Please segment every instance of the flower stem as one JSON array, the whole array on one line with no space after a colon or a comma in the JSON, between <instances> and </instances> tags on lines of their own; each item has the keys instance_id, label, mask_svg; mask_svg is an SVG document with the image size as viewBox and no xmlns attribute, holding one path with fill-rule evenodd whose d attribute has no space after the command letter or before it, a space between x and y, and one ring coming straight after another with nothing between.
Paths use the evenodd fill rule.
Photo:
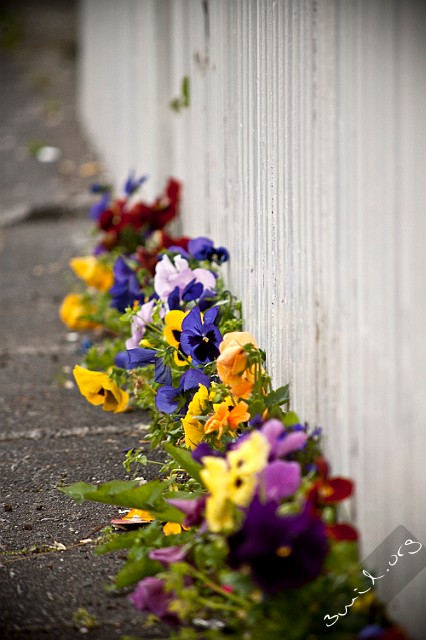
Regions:
<instances>
[{"instance_id":1,"label":"flower stem","mask_svg":"<svg viewBox=\"0 0 426 640\"><path fill-rule=\"evenodd\" d=\"M192 567L192 572L194 577L198 578L203 581L205 585L213 591L234 602L240 606L246 607L248 606L248 602L242 598L226 591L219 585L210 580L207 576L200 571Z\"/></svg>"}]
</instances>

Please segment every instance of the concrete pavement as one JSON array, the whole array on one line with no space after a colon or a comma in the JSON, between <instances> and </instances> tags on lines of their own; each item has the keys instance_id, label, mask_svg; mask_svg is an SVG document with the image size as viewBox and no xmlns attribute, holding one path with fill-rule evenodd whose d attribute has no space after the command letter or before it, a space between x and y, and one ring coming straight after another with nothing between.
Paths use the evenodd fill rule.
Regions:
<instances>
[{"instance_id":1,"label":"concrete pavement","mask_svg":"<svg viewBox=\"0 0 426 640\"><path fill-rule=\"evenodd\" d=\"M10 5L12 12L20 10L21 34L17 48L0 54L1 97L0 102L0 579L0 635L1 639L70 640L86 635L93 640L118 640L126 635L138 638L168 637L162 628L143 629L143 618L126 599L126 594L110 595L103 590L123 564L123 555L93 556L97 538L117 513L117 508L91 503L76 504L58 490L58 486L78 481L97 482L127 477L122 465L123 451L144 439L146 416L140 412L114 416L88 404L72 383L71 369L80 357L80 340L63 326L58 317L58 307L67 290L71 276L67 260L89 251L87 206L90 201L87 188L99 170L94 154L82 135L75 117L75 60L71 54L74 46L75 2L46 1L34 3L18 1ZM32 140L61 151L55 162L41 162L30 150Z\"/></svg>"}]
</instances>

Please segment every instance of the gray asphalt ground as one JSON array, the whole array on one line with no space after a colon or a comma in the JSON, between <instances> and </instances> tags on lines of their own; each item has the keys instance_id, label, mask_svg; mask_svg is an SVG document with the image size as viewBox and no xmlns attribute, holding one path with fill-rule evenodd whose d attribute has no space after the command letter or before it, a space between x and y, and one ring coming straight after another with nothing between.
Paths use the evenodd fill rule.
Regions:
<instances>
[{"instance_id":1,"label":"gray asphalt ground","mask_svg":"<svg viewBox=\"0 0 426 640\"><path fill-rule=\"evenodd\" d=\"M81 356L81 341L64 327L58 317L58 306L69 289L71 274L67 263L72 256L87 254L90 224L87 216L88 186L99 174L100 166L78 127L76 116L75 77L75 2L46 0L34 3L19 1L0 7L0 292L0 639L60 640L87 637L94 640L168 637L159 627L144 629L144 616L134 610L124 594L110 594L104 589L123 564L123 555L94 556L95 541L117 513L117 508L91 503L76 504L57 489L60 485L81 481L93 483L128 477L122 465L124 450L143 441L146 416L140 412L112 415L88 404L72 383L71 369ZM58 149L54 162L42 162L35 152L44 145ZM87 624L87 617L77 615L80 609L90 615L94 625Z\"/></svg>"}]
</instances>

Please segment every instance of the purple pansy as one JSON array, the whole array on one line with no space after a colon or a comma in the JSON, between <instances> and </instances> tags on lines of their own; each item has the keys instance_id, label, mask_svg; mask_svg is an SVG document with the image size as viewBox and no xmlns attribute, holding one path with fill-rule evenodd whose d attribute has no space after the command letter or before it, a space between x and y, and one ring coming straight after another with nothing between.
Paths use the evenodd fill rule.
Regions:
<instances>
[{"instance_id":1,"label":"purple pansy","mask_svg":"<svg viewBox=\"0 0 426 640\"><path fill-rule=\"evenodd\" d=\"M199 307L201 312L202 312L211 307L215 304L216 299L217 295L215 291L205 288L202 293L198 300L197 305Z\"/></svg>"},{"instance_id":2,"label":"purple pansy","mask_svg":"<svg viewBox=\"0 0 426 640\"><path fill-rule=\"evenodd\" d=\"M186 302L192 301L198 298L202 295L204 288L200 282L196 282L195 277L192 281L187 284L182 293L182 300Z\"/></svg>"},{"instance_id":3,"label":"purple pansy","mask_svg":"<svg viewBox=\"0 0 426 640\"><path fill-rule=\"evenodd\" d=\"M181 298L178 285L173 290L169 295L167 301L168 306L169 310L179 310L180 308L180 304Z\"/></svg>"},{"instance_id":4,"label":"purple pansy","mask_svg":"<svg viewBox=\"0 0 426 640\"><path fill-rule=\"evenodd\" d=\"M124 312L127 307L131 307L135 301L143 302L144 296L140 284L137 278L135 270L128 265L122 256L118 256L113 268L114 274L114 283L109 292L112 297L111 306L118 309L120 311Z\"/></svg>"},{"instance_id":5,"label":"purple pansy","mask_svg":"<svg viewBox=\"0 0 426 640\"><path fill-rule=\"evenodd\" d=\"M109 203L110 199L110 195L109 190L102 195L101 199L92 205L89 212L89 217L93 220L97 221L102 213L107 207Z\"/></svg>"},{"instance_id":6,"label":"purple pansy","mask_svg":"<svg viewBox=\"0 0 426 640\"><path fill-rule=\"evenodd\" d=\"M155 364L156 360L156 351L152 349L149 349L137 347L132 349L127 350L128 358L128 363L127 368L132 369L146 366L150 364Z\"/></svg>"},{"instance_id":7,"label":"purple pansy","mask_svg":"<svg viewBox=\"0 0 426 640\"><path fill-rule=\"evenodd\" d=\"M283 589L299 587L317 578L321 573L328 550L328 545L325 525L321 520L313 515L308 504L300 514L281 516L277 515L278 503L271 501L263 504L258 497L255 497L248 508L246 517L241 529L228 537L229 549L229 564L234 570L246 565L250 567L253 581L266 593L273 595Z\"/></svg>"},{"instance_id":8,"label":"purple pansy","mask_svg":"<svg viewBox=\"0 0 426 640\"><path fill-rule=\"evenodd\" d=\"M133 170L129 175L124 185L124 191L127 196L131 195L138 190L141 185L148 179L148 176L142 176L136 180L134 177L135 173Z\"/></svg>"},{"instance_id":9,"label":"purple pansy","mask_svg":"<svg viewBox=\"0 0 426 640\"><path fill-rule=\"evenodd\" d=\"M208 376L198 369L190 368L181 376L180 387L183 391L198 390L200 384L201 384L208 388L211 386L211 380Z\"/></svg>"},{"instance_id":10,"label":"purple pansy","mask_svg":"<svg viewBox=\"0 0 426 640\"><path fill-rule=\"evenodd\" d=\"M189 355L196 361L203 364L214 360L220 355L219 345L222 341L222 336L218 328L213 323L218 311L208 314L214 310L210 309L204 316L204 322L202 321L199 307L194 307L184 319L182 323L182 331L180 341L181 346L184 352Z\"/></svg>"},{"instance_id":11,"label":"purple pansy","mask_svg":"<svg viewBox=\"0 0 426 640\"><path fill-rule=\"evenodd\" d=\"M192 450L191 455L193 459L197 462L202 463L202 458L208 456L214 456L214 455L223 457L221 453L220 455L216 450L214 450L205 442L201 442Z\"/></svg>"},{"instance_id":12,"label":"purple pansy","mask_svg":"<svg viewBox=\"0 0 426 640\"><path fill-rule=\"evenodd\" d=\"M192 391L194 392L199 389L199 384L202 384L208 388L209 388L211 383L210 379L207 375L196 369L191 368L184 373L181 377L179 386L176 388L171 385L166 385L158 389L155 400L157 409L163 413L170 414L178 409L180 400L184 392Z\"/></svg>"},{"instance_id":13,"label":"purple pansy","mask_svg":"<svg viewBox=\"0 0 426 640\"><path fill-rule=\"evenodd\" d=\"M223 247L215 248L211 239L200 236L189 241L188 246L188 250L191 255L198 260L215 260L221 264L229 259L229 254L226 248Z\"/></svg>"},{"instance_id":14,"label":"purple pansy","mask_svg":"<svg viewBox=\"0 0 426 640\"><path fill-rule=\"evenodd\" d=\"M161 356L157 355L155 362L154 380L158 383L164 385L172 385L172 376L170 367L163 362Z\"/></svg>"},{"instance_id":15,"label":"purple pansy","mask_svg":"<svg viewBox=\"0 0 426 640\"><path fill-rule=\"evenodd\" d=\"M165 385L158 389L155 399L155 404L157 409L161 412L168 414L174 413L178 409L179 405L179 401L181 394L181 388L176 388L171 385Z\"/></svg>"},{"instance_id":16,"label":"purple pansy","mask_svg":"<svg viewBox=\"0 0 426 640\"><path fill-rule=\"evenodd\" d=\"M130 370L135 368L147 366L151 364L155 364L154 378L155 382L166 385L171 385L172 381L172 376L170 368L166 365L164 363L161 357L157 354L155 350L137 347L128 350L126 354L127 358L126 368Z\"/></svg>"},{"instance_id":17,"label":"purple pansy","mask_svg":"<svg viewBox=\"0 0 426 640\"><path fill-rule=\"evenodd\" d=\"M125 369L127 368L128 364L128 356L127 351L119 351L115 356L114 362L115 366Z\"/></svg>"}]
</instances>

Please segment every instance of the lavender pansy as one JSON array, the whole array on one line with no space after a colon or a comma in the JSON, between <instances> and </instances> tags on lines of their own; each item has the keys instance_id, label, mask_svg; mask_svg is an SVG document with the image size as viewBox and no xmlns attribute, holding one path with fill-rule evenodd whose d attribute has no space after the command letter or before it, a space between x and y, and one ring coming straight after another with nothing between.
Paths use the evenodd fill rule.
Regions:
<instances>
[{"instance_id":1,"label":"lavender pansy","mask_svg":"<svg viewBox=\"0 0 426 640\"><path fill-rule=\"evenodd\" d=\"M167 566L173 563L182 561L186 555L186 551L185 547L176 545L167 547L154 549L148 554L150 559L159 561L166 566Z\"/></svg>"},{"instance_id":2,"label":"lavender pansy","mask_svg":"<svg viewBox=\"0 0 426 640\"><path fill-rule=\"evenodd\" d=\"M300 449L304 447L307 441L308 437L305 432L300 431L294 432L287 432L284 427L281 421L275 419L271 419L263 424L261 431L268 441L270 445L270 460L284 456L292 452Z\"/></svg>"},{"instance_id":3,"label":"lavender pansy","mask_svg":"<svg viewBox=\"0 0 426 640\"><path fill-rule=\"evenodd\" d=\"M128 596L130 600L137 609L141 611L149 611L161 619L169 624L176 625L179 620L176 614L169 612L169 606L173 599L173 593L166 591L164 581L154 576L150 576L145 578L139 582L134 592Z\"/></svg>"},{"instance_id":4,"label":"lavender pansy","mask_svg":"<svg viewBox=\"0 0 426 640\"><path fill-rule=\"evenodd\" d=\"M279 460L274 460L267 465L263 471L261 483L266 499L278 502L294 494L300 486L301 480L301 471L299 463L295 462L290 462Z\"/></svg>"},{"instance_id":5,"label":"lavender pansy","mask_svg":"<svg viewBox=\"0 0 426 640\"><path fill-rule=\"evenodd\" d=\"M197 283L201 284L203 288L214 290L216 285L216 279L213 273L208 270L199 268L192 270L189 267L188 261L180 255L176 255L172 262L168 256L164 255L161 260L157 263L154 279L154 287L156 292L161 299L166 301L175 288L178 287L180 295L193 280Z\"/></svg>"},{"instance_id":6,"label":"lavender pansy","mask_svg":"<svg viewBox=\"0 0 426 640\"><path fill-rule=\"evenodd\" d=\"M126 349L137 348L145 333L147 324L152 323L153 309L156 300L151 300L143 304L136 314L132 317L131 324L131 330L132 334L130 338L126 340Z\"/></svg>"}]
</instances>

